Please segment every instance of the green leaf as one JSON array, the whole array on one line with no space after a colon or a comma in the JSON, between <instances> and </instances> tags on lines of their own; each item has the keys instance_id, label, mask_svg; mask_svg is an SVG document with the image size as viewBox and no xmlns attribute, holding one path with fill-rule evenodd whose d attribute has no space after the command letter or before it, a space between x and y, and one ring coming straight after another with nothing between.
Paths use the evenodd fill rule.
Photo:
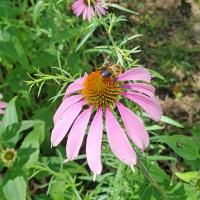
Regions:
<instances>
[{"instance_id":1,"label":"green leaf","mask_svg":"<svg viewBox=\"0 0 200 200\"><path fill-rule=\"evenodd\" d=\"M168 161L166 160L175 161L176 163L177 159L176 158L168 156L148 156L147 159L151 161Z\"/></svg>"},{"instance_id":2,"label":"green leaf","mask_svg":"<svg viewBox=\"0 0 200 200\"><path fill-rule=\"evenodd\" d=\"M165 80L165 79L161 74L156 71L152 70L150 70L150 71L154 78L155 77L156 77L160 79L161 80Z\"/></svg>"},{"instance_id":3,"label":"green leaf","mask_svg":"<svg viewBox=\"0 0 200 200\"><path fill-rule=\"evenodd\" d=\"M33 21L35 25L42 12L48 4L41 0L39 0L36 4L33 10L33 15L32 13L33 17Z\"/></svg>"},{"instance_id":4,"label":"green leaf","mask_svg":"<svg viewBox=\"0 0 200 200\"><path fill-rule=\"evenodd\" d=\"M39 155L39 149L40 145L43 141L45 136L45 123L42 121L38 120L35 124L34 127L33 131L32 131L27 135L22 144L20 148L20 149L27 148L32 148L36 150L30 155L29 159L25 165L25 168L27 168L31 167L34 163L38 161Z\"/></svg>"},{"instance_id":5,"label":"green leaf","mask_svg":"<svg viewBox=\"0 0 200 200\"><path fill-rule=\"evenodd\" d=\"M198 171L191 171L187 172L182 172L184 173L180 172L176 172L175 175L180 179L184 181L189 183L190 182L198 177L198 175L200 175Z\"/></svg>"},{"instance_id":6,"label":"green leaf","mask_svg":"<svg viewBox=\"0 0 200 200\"><path fill-rule=\"evenodd\" d=\"M51 51L51 49L46 49L45 51L41 51L38 56L34 59L33 60L33 66L36 66L40 68L40 69L43 68L44 68L49 65L55 64L57 63L56 52L57 51L52 52L54 51Z\"/></svg>"},{"instance_id":7,"label":"green leaf","mask_svg":"<svg viewBox=\"0 0 200 200\"><path fill-rule=\"evenodd\" d=\"M22 45L20 41L17 37L17 39L15 39L14 44L14 46L16 50L19 57L19 61L22 67L28 68L29 66L28 58L27 57L26 50L24 48L23 43Z\"/></svg>"},{"instance_id":8,"label":"green leaf","mask_svg":"<svg viewBox=\"0 0 200 200\"><path fill-rule=\"evenodd\" d=\"M135 14L137 15L138 13L124 7L119 5L120 4L111 3L109 3L105 5L109 5L107 6L112 7L123 11L128 13Z\"/></svg>"},{"instance_id":9,"label":"green leaf","mask_svg":"<svg viewBox=\"0 0 200 200\"><path fill-rule=\"evenodd\" d=\"M151 125L153 126L148 126L144 128L148 131L152 131L161 130L165 128L165 127L158 125Z\"/></svg>"},{"instance_id":10,"label":"green leaf","mask_svg":"<svg viewBox=\"0 0 200 200\"><path fill-rule=\"evenodd\" d=\"M6 109L5 114L3 118L2 123L1 125L3 129L4 129L10 125L11 125L18 122L18 118L15 104L17 97L14 97L8 104L7 108Z\"/></svg>"},{"instance_id":11,"label":"green leaf","mask_svg":"<svg viewBox=\"0 0 200 200\"><path fill-rule=\"evenodd\" d=\"M21 134L21 132L31 128L33 127L36 122L37 125L37 121L31 120L24 120L23 122L22 120L21 126L19 131Z\"/></svg>"},{"instance_id":12,"label":"green leaf","mask_svg":"<svg viewBox=\"0 0 200 200\"><path fill-rule=\"evenodd\" d=\"M197 160L195 159L199 158L198 147L195 142L194 142L192 137L188 137L184 135L174 135L172 136L156 136L152 137L152 140L156 140L155 139L159 142L165 143L166 144L175 151L178 155L187 160Z\"/></svg>"},{"instance_id":13,"label":"green leaf","mask_svg":"<svg viewBox=\"0 0 200 200\"><path fill-rule=\"evenodd\" d=\"M26 186L27 188L26 182L22 176L17 176L15 179L11 180L12 179L8 180L8 181L3 187L4 194L7 200L26 200Z\"/></svg>"},{"instance_id":14,"label":"green leaf","mask_svg":"<svg viewBox=\"0 0 200 200\"><path fill-rule=\"evenodd\" d=\"M0 140L4 145L14 148L16 144L19 139L20 133L34 126L35 121L28 120L26 121L26 120L19 123L12 124L5 128L5 130L0 131Z\"/></svg>"},{"instance_id":15,"label":"green leaf","mask_svg":"<svg viewBox=\"0 0 200 200\"><path fill-rule=\"evenodd\" d=\"M151 163L148 167L148 171L151 175L157 182L162 183L167 182L165 181L169 182L169 177L163 169L158 165L154 162L155 163Z\"/></svg>"},{"instance_id":16,"label":"green leaf","mask_svg":"<svg viewBox=\"0 0 200 200\"><path fill-rule=\"evenodd\" d=\"M191 132L193 136L198 137L200 137L200 121L198 122L194 124L193 124Z\"/></svg>"},{"instance_id":17,"label":"green leaf","mask_svg":"<svg viewBox=\"0 0 200 200\"><path fill-rule=\"evenodd\" d=\"M162 116L160 121L166 123L180 128L184 128L184 126L180 123L176 121L175 120L170 118L166 116Z\"/></svg>"},{"instance_id":18,"label":"green leaf","mask_svg":"<svg viewBox=\"0 0 200 200\"><path fill-rule=\"evenodd\" d=\"M0 135L0 140L2 143L3 144L8 147L8 146L14 148L17 141L18 141L19 137L19 131L21 127L21 123L16 123L14 124L13 124L7 127L6 128Z\"/></svg>"},{"instance_id":19,"label":"green leaf","mask_svg":"<svg viewBox=\"0 0 200 200\"><path fill-rule=\"evenodd\" d=\"M27 84L26 86L24 79L25 81L28 77L27 76L27 69L23 68L19 65L19 66L15 68L12 72L13 73L8 74L7 79L6 77L6 82L10 87L12 92L15 93L21 91L22 91L26 88L28 88Z\"/></svg>"},{"instance_id":20,"label":"green leaf","mask_svg":"<svg viewBox=\"0 0 200 200\"><path fill-rule=\"evenodd\" d=\"M140 186L139 191L140 199L151 200L152 198L151 199L152 195L152 191L153 187L150 183L144 183L144 184Z\"/></svg>"},{"instance_id":21,"label":"green leaf","mask_svg":"<svg viewBox=\"0 0 200 200\"><path fill-rule=\"evenodd\" d=\"M98 22L97 24L94 20L94 23L89 26L88 25L88 30L86 35L83 37L76 50L77 51L81 48L93 33L96 29L98 26Z\"/></svg>"},{"instance_id":22,"label":"green leaf","mask_svg":"<svg viewBox=\"0 0 200 200\"><path fill-rule=\"evenodd\" d=\"M65 181L63 179L57 178L52 184L50 188L50 196L52 200L65 200L65 195L64 197L65 189Z\"/></svg>"},{"instance_id":23,"label":"green leaf","mask_svg":"<svg viewBox=\"0 0 200 200\"><path fill-rule=\"evenodd\" d=\"M1 0L0 3L0 17L4 18L2 17L4 17L8 19L12 17L16 17L19 16L21 9L20 7L13 6L12 1L5 0Z\"/></svg>"}]
</instances>

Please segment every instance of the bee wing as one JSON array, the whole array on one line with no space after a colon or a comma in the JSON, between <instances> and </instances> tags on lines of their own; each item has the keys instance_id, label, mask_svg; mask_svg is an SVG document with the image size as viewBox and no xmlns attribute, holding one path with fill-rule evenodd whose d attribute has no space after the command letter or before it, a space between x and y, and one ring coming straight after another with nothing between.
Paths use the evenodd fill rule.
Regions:
<instances>
[{"instance_id":1,"label":"bee wing","mask_svg":"<svg viewBox=\"0 0 200 200\"><path fill-rule=\"evenodd\" d=\"M111 74L108 70L104 70L103 72L102 70L101 76L103 77L107 77L111 75Z\"/></svg>"}]
</instances>

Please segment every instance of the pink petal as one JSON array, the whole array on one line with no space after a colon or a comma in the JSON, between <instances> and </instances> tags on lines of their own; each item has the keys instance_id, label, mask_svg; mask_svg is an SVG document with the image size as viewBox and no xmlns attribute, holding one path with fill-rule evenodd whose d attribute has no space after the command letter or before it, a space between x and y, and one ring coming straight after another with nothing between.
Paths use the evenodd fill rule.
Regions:
<instances>
[{"instance_id":1,"label":"pink petal","mask_svg":"<svg viewBox=\"0 0 200 200\"><path fill-rule=\"evenodd\" d=\"M0 102L0 109L5 108L7 107L7 103L3 102Z\"/></svg>"},{"instance_id":2,"label":"pink petal","mask_svg":"<svg viewBox=\"0 0 200 200\"><path fill-rule=\"evenodd\" d=\"M125 126L128 135L135 145L143 151L148 147L149 143L149 136L143 125L138 117L129 109L120 103L119 104L118 102L117 107L119 111Z\"/></svg>"},{"instance_id":3,"label":"pink petal","mask_svg":"<svg viewBox=\"0 0 200 200\"><path fill-rule=\"evenodd\" d=\"M75 103L82 99L83 98L81 94L80 95L76 95L65 98L62 103L59 107L54 115L53 119L54 123L55 124L59 118L61 118L63 113L71 106Z\"/></svg>"},{"instance_id":4,"label":"pink petal","mask_svg":"<svg viewBox=\"0 0 200 200\"><path fill-rule=\"evenodd\" d=\"M107 109L106 112L106 127L108 139L110 146L113 152L119 160L120 160L126 164L132 166L136 164L136 155L130 144L128 139L123 130L120 126L116 119L109 109Z\"/></svg>"},{"instance_id":5,"label":"pink petal","mask_svg":"<svg viewBox=\"0 0 200 200\"><path fill-rule=\"evenodd\" d=\"M130 90L145 94L151 97L152 96L154 96L155 90L156 89L152 86L148 84L140 83L129 83L125 84L121 87L125 89L130 89Z\"/></svg>"},{"instance_id":6,"label":"pink petal","mask_svg":"<svg viewBox=\"0 0 200 200\"><path fill-rule=\"evenodd\" d=\"M6 112L4 110L0 109L0 114L4 114Z\"/></svg>"},{"instance_id":7,"label":"pink petal","mask_svg":"<svg viewBox=\"0 0 200 200\"><path fill-rule=\"evenodd\" d=\"M73 11L74 10L78 8L83 5L85 5L84 0L77 0L79 1L75 1L72 6Z\"/></svg>"},{"instance_id":8,"label":"pink petal","mask_svg":"<svg viewBox=\"0 0 200 200\"><path fill-rule=\"evenodd\" d=\"M71 94L71 93L76 92L82 89L83 87L83 83L87 75L84 76L78 79L69 85L67 88L64 98Z\"/></svg>"},{"instance_id":9,"label":"pink petal","mask_svg":"<svg viewBox=\"0 0 200 200\"><path fill-rule=\"evenodd\" d=\"M92 172L96 174L101 174L102 169L101 158L101 145L102 141L103 125L102 115L102 111L100 108L96 113L92 122L90 128L87 138L86 149L86 155L88 164Z\"/></svg>"},{"instance_id":10,"label":"pink petal","mask_svg":"<svg viewBox=\"0 0 200 200\"><path fill-rule=\"evenodd\" d=\"M136 67L138 68L133 68L127 71L122 74L120 74L117 80L120 81L124 81L139 80L149 82L151 81L151 77L149 71L146 69L142 67Z\"/></svg>"},{"instance_id":11,"label":"pink petal","mask_svg":"<svg viewBox=\"0 0 200 200\"><path fill-rule=\"evenodd\" d=\"M86 73L85 72L84 76L83 76L79 78L74 81L75 85L76 83L79 84L77 83L84 84L82 83L86 80L84 79L89 75Z\"/></svg>"},{"instance_id":12,"label":"pink petal","mask_svg":"<svg viewBox=\"0 0 200 200\"><path fill-rule=\"evenodd\" d=\"M86 6L85 5L81 5L80 7L75 10L74 9L74 14L75 12L76 16L80 16L83 11L84 10Z\"/></svg>"},{"instance_id":13,"label":"pink petal","mask_svg":"<svg viewBox=\"0 0 200 200\"><path fill-rule=\"evenodd\" d=\"M88 12L88 7L86 6L83 12L83 20L87 20L86 19Z\"/></svg>"},{"instance_id":14,"label":"pink petal","mask_svg":"<svg viewBox=\"0 0 200 200\"><path fill-rule=\"evenodd\" d=\"M75 104L74 104L65 111L62 115L62 117L57 120L55 125L52 131L51 138L51 142L52 146L57 146L62 140L63 139L70 128L72 124L80 112L82 108L82 107L85 103L85 101L83 100L79 102Z\"/></svg>"},{"instance_id":15,"label":"pink petal","mask_svg":"<svg viewBox=\"0 0 200 200\"><path fill-rule=\"evenodd\" d=\"M94 11L92 7L90 7L89 6L88 11L87 17L90 22L91 19L94 15Z\"/></svg>"},{"instance_id":16,"label":"pink petal","mask_svg":"<svg viewBox=\"0 0 200 200\"><path fill-rule=\"evenodd\" d=\"M67 156L68 160L74 160L78 155L80 148L82 144L85 132L91 115L92 107L89 108L81 113L76 120L73 125L70 131L67 142L66 148Z\"/></svg>"},{"instance_id":17,"label":"pink petal","mask_svg":"<svg viewBox=\"0 0 200 200\"><path fill-rule=\"evenodd\" d=\"M100 16L98 17L102 17L102 15L106 15L106 12L104 8L100 5L96 5L95 8L95 12Z\"/></svg>"},{"instance_id":18,"label":"pink petal","mask_svg":"<svg viewBox=\"0 0 200 200\"><path fill-rule=\"evenodd\" d=\"M162 110L159 104L156 100L156 98L151 98L141 94L133 92L123 92L122 95L124 95L124 96L132 101L133 101L143 108L148 114L150 118L151 118L155 121L159 121L162 115Z\"/></svg>"}]
</instances>

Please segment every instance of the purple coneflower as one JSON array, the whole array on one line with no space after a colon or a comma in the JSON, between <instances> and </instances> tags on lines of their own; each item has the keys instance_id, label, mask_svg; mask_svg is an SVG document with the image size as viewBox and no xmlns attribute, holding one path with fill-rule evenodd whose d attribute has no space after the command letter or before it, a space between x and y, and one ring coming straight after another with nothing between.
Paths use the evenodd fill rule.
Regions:
<instances>
[{"instance_id":1,"label":"purple coneflower","mask_svg":"<svg viewBox=\"0 0 200 200\"><path fill-rule=\"evenodd\" d=\"M6 108L7 104L4 102L0 101L0 114L4 114L5 113L4 109ZM1 100L3 96L0 92L0 100Z\"/></svg>"},{"instance_id":2,"label":"purple coneflower","mask_svg":"<svg viewBox=\"0 0 200 200\"><path fill-rule=\"evenodd\" d=\"M85 133L87 132L86 153L87 161L90 168L94 175L100 174L102 170L101 157L101 148L103 129L103 118L105 118L105 125L108 141L112 151L120 161L128 165L133 169L136 164L136 154L131 145L128 138L143 152L149 144L149 137L141 120L128 108L121 103L122 97L124 97L134 102L142 108L147 113L149 117L156 121L159 121L162 114L161 108L155 96L155 88L149 84L151 79L150 73L147 69L140 67L136 68L133 68L121 74L115 79L111 77L102 77L101 71L97 70L83 77L78 79L68 86L62 103L54 115L54 127L52 131L51 140L52 146L57 146L69 131L66 147L67 160L73 160L77 157L84 138ZM118 110L124 125L124 130L120 125L116 118L114 111L115 107ZM88 131L86 131L90 123L91 121L91 124Z\"/></svg>"},{"instance_id":3,"label":"purple coneflower","mask_svg":"<svg viewBox=\"0 0 200 200\"><path fill-rule=\"evenodd\" d=\"M73 3L72 8L72 9L74 13L76 16L80 16L82 14L84 20L88 19L89 21L96 15L98 15L100 17L104 15L106 15L107 6L103 4L103 1L101 0L77 0Z\"/></svg>"}]
</instances>

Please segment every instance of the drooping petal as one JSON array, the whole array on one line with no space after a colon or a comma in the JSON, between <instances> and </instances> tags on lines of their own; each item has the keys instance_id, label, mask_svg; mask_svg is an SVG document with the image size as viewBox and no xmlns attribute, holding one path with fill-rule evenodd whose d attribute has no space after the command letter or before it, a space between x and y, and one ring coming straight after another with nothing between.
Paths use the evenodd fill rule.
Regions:
<instances>
[{"instance_id":1,"label":"drooping petal","mask_svg":"<svg viewBox=\"0 0 200 200\"><path fill-rule=\"evenodd\" d=\"M81 5L80 7L75 10L74 9L74 13L75 13L77 17L81 15L81 14L85 8L86 6L85 5Z\"/></svg>"},{"instance_id":2,"label":"drooping petal","mask_svg":"<svg viewBox=\"0 0 200 200\"><path fill-rule=\"evenodd\" d=\"M90 128L87 138L86 147L86 155L88 164L91 170L94 174L101 174L102 169L101 158L101 146L102 140L103 126L102 111L100 108L96 113L92 122Z\"/></svg>"},{"instance_id":3,"label":"drooping petal","mask_svg":"<svg viewBox=\"0 0 200 200\"><path fill-rule=\"evenodd\" d=\"M97 13L99 17L102 17L102 15L106 15L106 10L100 5L95 5L95 13Z\"/></svg>"},{"instance_id":4,"label":"drooping petal","mask_svg":"<svg viewBox=\"0 0 200 200\"><path fill-rule=\"evenodd\" d=\"M0 102L0 109L5 108L7 107L7 103L3 102Z\"/></svg>"},{"instance_id":5,"label":"drooping petal","mask_svg":"<svg viewBox=\"0 0 200 200\"><path fill-rule=\"evenodd\" d=\"M83 98L81 94L80 95L76 95L65 98L59 107L54 115L53 119L54 123L55 124L59 118L61 118L63 113L71 106L75 103L79 101Z\"/></svg>"},{"instance_id":6,"label":"drooping petal","mask_svg":"<svg viewBox=\"0 0 200 200\"><path fill-rule=\"evenodd\" d=\"M100 16L98 17L102 17L102 15L106 15L107 11L106 13L107 7L107 6L102 5L102 2L97 2L95 6L95 12Z\"/></svg>"},{"instance_id":7,"label":"drooping petal","mask_svg":"<svg viewBox=\"0 0 200 200\"><path fill-rule=\"evenodd\" d=\"M78 79L72 83L68 86L66 92L65 93L65 97L63 98L65 98L69 95L74 92L76 92L82 89L83 87L83 83L87 75L84 76Z\"/></svg>"},{"instance_id":8,"label":"drooping petal","mask_svg":"<svg viewBox=\"0 0 200 200\"><path fill-rule=\"evenodd\" d=\"M90 11L91 7L88 7L86 17L86 18L89 22L91 18L91 14L90 16L91 12Z\"/></svg>"},{"instance_id":9,"label":"drooping petal","mask_svg":"<svg viewBox=\"0 0 200 200\"><path fill-rule=\"evenodd\" d=\"M113 152L119 160L120 160L126 164L131 166L136 164L136 155L130 144L128 139L123 130L120 126L116 119L109 109L106 109L106 127L108 139L110 146Z\"/></svg>"},{"instance_id":10,"label":"drooping petal","mask_svg":"<svg viewBox=\"0 0 200 200\"><path fill-rule=\"evenodd\" d=\"M88 7L86 6L83 12L83 20L86 20L88 12Z\"/></svg>"},{"instance_id":11,"label":"drooping petal","mask_svg":"<svg viewBox=\"0 0 200 200\"><path fill-rule=\"evenodd\" d=\"M119 81L124 81L139 80L149 82L151 81L151 76L148 70L142 67L136 67L138 68L133 68L119 75L118 79L116 80Z\"/></svg>"},{"instance_id":12,"label":"drooping petal","mask_svg":"<svg viewBox=\"0 0 200 200\"><path fill-rule=\"evenodd\" d=\"M82 107L85 103L85 101L83 100L79 102L74 104L65 111L62 115L62 117L57 120L55 125L52 131L51 138L51 142L52 146L57 146L62 140L63 139L70 128L72 124L80 112L82 108Z\"/></svg>"},{"instance_id":13,"label":"drooping petal","mask_svg":"<svg viewBox=\"0 0 200 200\"><path fill-rule=\"evenodd\" d=\"M91 115L92 107L89 107L89 108L82 112L78 117L74 123L71 129L67 140L66 151L68 160L74 160L78 155L80 148L82 144L85 132Z\"/></svg>"},{"instance_id":14,"label":"drooping petal","mask_svg":"<svg viewBox=\"0 0 200 200\"><path fill-rule=\"evenodd\" d=\"M143 108L148 114L150 118L151 118L155 121L159 121L162 115L162 109L157 101L155 97L153 97L151 98L141 94L133 92L122 92L122 96L123 94L124 96L132 101L133 101Z\"/></svg>"},{"instance_id":15,"label":"drooping petal","mask_svg":"<svg viewBox=\"0 0 200 200\"><path fill-rule=\"evenodd\" d=\"M143 125L138 117L129 109L120 103L118 101L117 106L117 107L119 111L125 126L128 135L135 145L143 151L148 147L149 143L149 136Z\"/></svg>"},{"instance_id":16,"label":"drooping petal","mask_svg":"<svg viewBox=\"0 0 200 200\"><path fill-rule=\"evenodd\" d=\"M5 111L1 109L0 110L0 114L5 114Z\"/></svg>"},{"instance_id":17,"label":"drooping petal","mask_svg":"<svg viewBox=\"0 0 200 200\"><path fill-rule=\"evenodd\" d=\"M108 8L103 2L102 0L96 0L92 2L90 4L84 0L78 0L74 2L72 6L72 9L75 15L78 16L82 14L82 16L83 20L89 19L88 20L90 21L96 14L98 14L100 18L102 15L106 15L107 12L106 11Z\"/></svg>"},{"instance_id":18,"label":"drooping petal","mask_svg":"<svg viewBox=\"0 0 200 200\"><path fill-rule=\"evenodd\" d=\"M88 10L87 19L90 21L94 15L94 11L93 7L89 7Z\"/></svg>"},{"instance_id":19,"label":"drooping petal","mask_svg":"<svg viewBox=\"0 0 200 200\"><path fill-rule=\"evenodd\" d=\"M78 0L74 2L72 6L73 11L74 10L79 8L80 6L85 5L84 1L82 0Z\"/></svg>"},{"instance_id":20,"label":"drooping petal","mask_svg":"<svg viewBox=\"0 0 200 200\"><path fill-rule=\"evenodd\" d=\"M154 96L155 90L155 89L152 85L141 83L129 83L125 84L121 87L125 89L130 89L130 90L145 94L151 97Z\"/></svg>"}]
</instances>

